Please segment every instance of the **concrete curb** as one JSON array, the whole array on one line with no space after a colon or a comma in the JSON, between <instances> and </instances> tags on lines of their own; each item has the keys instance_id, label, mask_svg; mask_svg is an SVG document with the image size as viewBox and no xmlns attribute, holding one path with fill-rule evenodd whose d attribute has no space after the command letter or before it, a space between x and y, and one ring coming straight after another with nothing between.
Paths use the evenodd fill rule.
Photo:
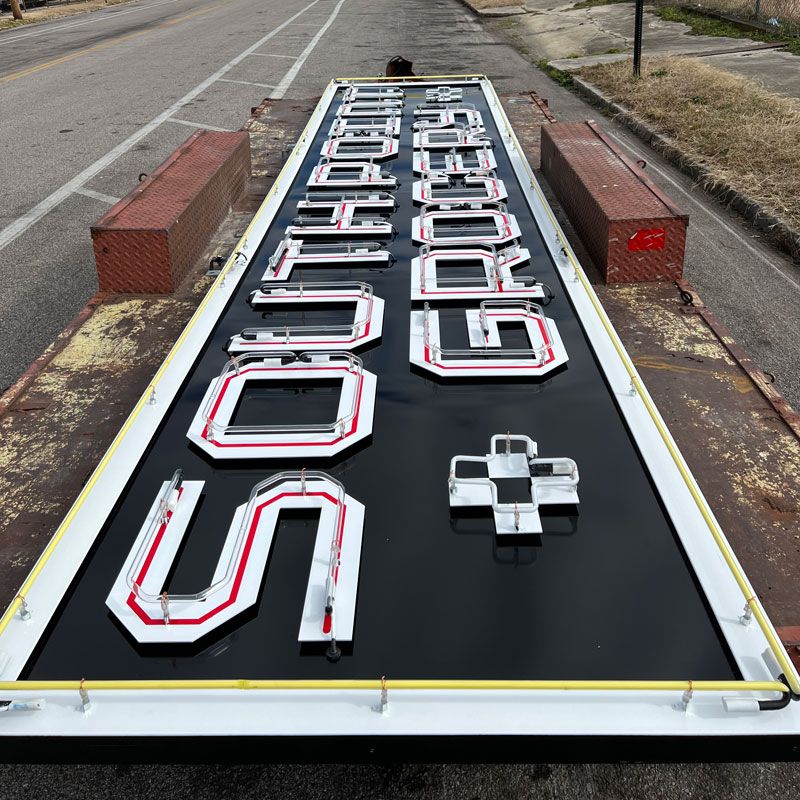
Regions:
<instances>
[{"instance_id":1,"label":"concrete curb","mask_svg":"<svg viewBox=\"0 0 800 800\"><path fill-rule=\"evenodd\" d=\"M466 6L472 12L480 17L489 18L500 18L520 15L528 13L524 6L519 5L515 5L510 2L508 6L492 9L480 9L476 7L468 0L461 0L462 4Z\"/></svg>"},{"instance_id":2,"label":"concrete curb","mask_svg":"<svg viewBox=\"0 0 800 800\"><path fill-rule=\"evenodd\" d=\"M572 75L572 82L577 92L605 113L623 124L685 174L701 183L707 193L733 208L758 229L766 233L773 244L794 258L800 260L800 232L768 211L758 202L728 185L715 182L703 166L686 156L671 139L658 133L648 123L626 108L614 102L596 87L578 76Z\"/></svg>"}]
</instances>

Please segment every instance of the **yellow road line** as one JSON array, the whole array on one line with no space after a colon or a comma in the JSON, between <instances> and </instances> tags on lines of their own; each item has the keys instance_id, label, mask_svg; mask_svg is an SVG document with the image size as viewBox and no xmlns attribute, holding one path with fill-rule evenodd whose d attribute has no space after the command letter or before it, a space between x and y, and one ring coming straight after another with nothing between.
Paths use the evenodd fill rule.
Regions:
<instances>
[{"instance_id":1,"label":"yellow road line","mask_svg":"<svg viewBox=\"0 0 800 800\"><path fill-rule=\"evenodd\" d=\"M116 37L96 45L72 52L64 56L25 69L18 72L0 76L0 85L6 84L61 64L69 62L87 54L104 50L123 42L143 36L154 31L163 29L187 20L210 12L233 1L231 0L225 0L219 3L161 23L140 31Z\"/></svg>"}]
</instances>

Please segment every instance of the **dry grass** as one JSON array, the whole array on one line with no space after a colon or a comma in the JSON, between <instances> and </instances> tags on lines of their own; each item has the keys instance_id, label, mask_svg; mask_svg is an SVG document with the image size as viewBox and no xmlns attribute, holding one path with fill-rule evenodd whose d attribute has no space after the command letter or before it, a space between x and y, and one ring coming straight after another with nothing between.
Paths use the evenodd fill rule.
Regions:
<instances>
[{"instance_id":1,"label":"dry grass","mask_svg":"<svg viewBox=\"0 0 800 800\"><path fill-rule=\"evenodd\" d=\"M7 16L0 19L0 31L17 27L21 25L58 19L87 11L91 11L131 1L132 0L77 0L73 2L58 5L35 8L23 12L24 20L16 21Z\"/></svg>"},{"instance_id":2,"label":"dry grass","mask_svg":"<svg viewBox=\"0 0 800 800\"><path fill-rule=\"evenodd\" d=\"M614 99L654 125L658 131L670 137L684 153L704 166L710 176L708 184L727 184L757 201L793 227L800 229L800 100L769 92L753 81L709 66L696 59L666 57L643 60L641 79L633 80L629 61L586 68L578 73Z\"/></svg>"},{"instance_id":3,"label":"dry grass","mask_svg":"<svg viewBox=\"0 0 800 800\"><path fill-rule=\"evenodd\" d=\"M9 17L10 18L0 18L0 31L8 29L11 29L27 24L27 20L15 20Z\"/></svg>"}]
</instances>

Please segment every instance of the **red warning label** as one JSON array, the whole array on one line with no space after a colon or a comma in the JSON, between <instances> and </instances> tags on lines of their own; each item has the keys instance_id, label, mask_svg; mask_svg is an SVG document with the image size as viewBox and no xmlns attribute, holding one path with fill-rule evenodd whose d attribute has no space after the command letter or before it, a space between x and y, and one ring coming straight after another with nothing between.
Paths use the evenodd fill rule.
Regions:
<instances>
[{"instance_id":1,"label":"red warning label","mask_svg":"<svg viewBox=\"0 0 800 800\"><path fill-rule=\"evenodd\" d=\"M628 240L628 251L654 250L663 249L665 245L666 232L665 228L654 228L652 229L641 229L635 232Z\"/></svg>"}]
</instances>

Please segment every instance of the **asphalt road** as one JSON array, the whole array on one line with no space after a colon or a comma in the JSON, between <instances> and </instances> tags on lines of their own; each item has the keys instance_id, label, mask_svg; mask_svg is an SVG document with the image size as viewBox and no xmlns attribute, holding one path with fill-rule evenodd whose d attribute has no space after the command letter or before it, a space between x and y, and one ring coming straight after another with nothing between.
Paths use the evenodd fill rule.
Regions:
<instances>
[{"instance_id":1,"label":"asphalt road","mask_svg":"<svg viewBox=\"0 0 800 800\"><path fill-rule=\"evenodd\" d=\"M335 74L380 74L389 58L402 51L436 72L464 71L465 54L480 51L483 65L499 77L500 87L520 86L527 63L508 46L496 46L458 3L403 2L399 4L361 0L146 0L0 35L0 152L0 273L4 290L0 296L0 388L7 386L37 356L97 289L88 227L116 200L135 186L139 174L153 169L198 127L239 129L250 109L266 96L315 97Z\"/></svg>"},{"instance_id":2,"label":"asphalt road","mask_svg":"<svg viewBox=\"0 0 800 800\"><path fill-rule=\"evenodd\" d=\"M143 0L96 13L0 34L0 279L0 388L13 380L96 290L88 227L113 201L133 188L140 172L149 172L198 126L237 129L250 108L266 96L305 98L317 96L332 75L380 74L388 58L399 53L413 60L419 73L486 71L501 91L539 90L561 119L596 117L581 101L551 83L522 56L474 19L457 0ZM687 766L518 766L294 767L0 767L3 798L138 796L180 798L228 797L469 798L543 797L754 798L800 795L799 771L792 765L699 765ZM661 160L647 153L654 179L692 214L688 274L710 304L794 402L800 401L800 279L795 267L763 245L738 219L713 204ZM644 147L610 123L605 126L639 152Z\"/></svg>"},{"instance_id":3,"label":"asphalt road","mask_svg":"<svg viewBox=\"0 0 800 800\"><path fill-rule=\"evenodd\" d=\"M14 380L77 312L97 288L88 228L113 202L133 188L140 173L152 170L198 126L237 130L250 107L266 96L304 98L317 97L332 75L379 75L389 57L401 53L415 62L418 72L437 74L478 70L490 74L500 91L536 89L550 97L560 119L579 119L597 115L573 95L555 86L496 33L480 24L457 0L142 0L93 13L0 34L0 188L0 390ZM765 246L739 218L718 206L652 153L645 153L653 179L692 215L686 274L760 366L775 375L781 391L800 407L800 272L788 259ZM640 156L646 149L629 134L608 123L607 127Z\"/></svg>"},{"instance_id":4,"label":"asphalt road","mask_svg":"<svg viewBox=\"0 0 800 800\"><path fill-rule=\"evenodd\" d=\"M800 781L795 766L778 764L754 765L679 764L666 766L640 764L532 765L294 765L226 767L222 766L136 766L0 767L5 800L29 800L40 797L50 800L118 800L122 798L217 800L254 800L306 798L310 800L518 800L655 800L662 798L673 800L764 800L794 800L800 793Z\"/></svg>"}]
</instances>

